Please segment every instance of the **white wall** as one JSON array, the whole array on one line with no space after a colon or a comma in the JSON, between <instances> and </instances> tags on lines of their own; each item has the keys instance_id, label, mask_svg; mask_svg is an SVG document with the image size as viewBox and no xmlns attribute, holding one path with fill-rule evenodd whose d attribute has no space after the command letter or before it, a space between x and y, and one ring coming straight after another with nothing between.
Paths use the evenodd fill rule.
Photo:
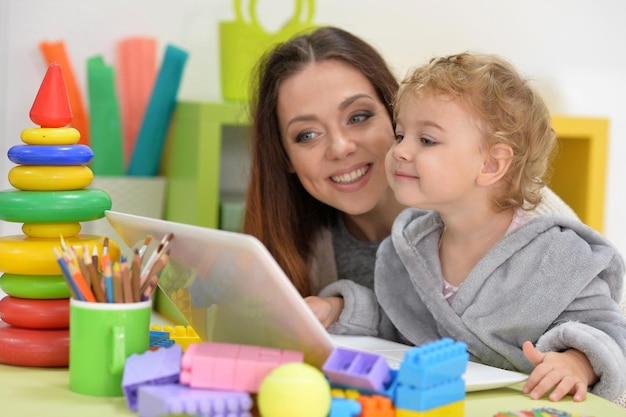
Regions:
<instances>
[{"instance_id":1,"label":"white wall","mask_svg":"<svg viewBox=\"0 0 626 417\"><path fill-rule=\"evenodd\" d=\"M476 0L471 2L464 0L317 0L315 22L337 25L352 31L375 45L384 55L400 77L410 68L424 62L434 55L473 50L500 54L508 58L526 75L534 78L554 114L577 116L609 117L610 121L610 140L605 227L605 233L626 254L626 215L626 200L618 192L625 177L626 166L620 156L626 155L626 114L621 106L626 94L626 55L622 47L626 34L623 18L626 14L626 3L612 0L528 0L522 1ZM32 125L28 113L47 67L37 46L40 41L65 41L81 86L85 92L85 60L91 56L101 53L109 64L114 62L116 40L129 36L145 35L158 37L161 49L168 42L190 51L190 55L179 94L180 99L220 101L218 22L234 18L233 2L229 0L1 0L0 5L0 189L10 188L6 177L11 165L5 155L9 147L18 144L21 130ZM258 15L264 25L273 30L292 14L294 0L257 0ZM0 235L19 233L19 225L0 222Z\"/></svg>"}]
</instances>

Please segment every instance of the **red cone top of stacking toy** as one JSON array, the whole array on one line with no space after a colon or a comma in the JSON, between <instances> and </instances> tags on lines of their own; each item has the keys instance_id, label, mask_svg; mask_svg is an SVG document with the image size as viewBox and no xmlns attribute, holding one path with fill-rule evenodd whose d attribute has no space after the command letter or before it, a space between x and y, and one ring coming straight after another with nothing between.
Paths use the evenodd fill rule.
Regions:
<instances>
[{"instance_id":1,"label":"red cone top of stacking toy","mask_svg":"<svg viewBox=\"0 0 626 417\"><path fill-rule=\"evenodd\" d=\"M42 127L49 128L55 128L67 126L72 121L72 114L68 95L61 66L58 62L52 62L49 66L38 92L29 115L31 120L36 124Z\"/></svg>"}]
</instances>

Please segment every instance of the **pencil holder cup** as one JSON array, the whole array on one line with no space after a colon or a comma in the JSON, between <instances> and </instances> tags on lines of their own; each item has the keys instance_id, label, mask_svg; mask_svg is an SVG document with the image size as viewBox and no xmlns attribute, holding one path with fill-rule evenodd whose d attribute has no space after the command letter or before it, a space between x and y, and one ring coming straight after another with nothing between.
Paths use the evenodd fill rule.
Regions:
<instances>
[{"instance_id":1,"label":"pencil holder cup","mask_svg":"<svg viewBox=\"0 0 626 417\"><path fill-rule=\"evenodd\" d=\"M248 12L250 19L246 20L243 15L241 4L242 0L234 0L236 20L228 22L220 22L219 28L220 44L220 56L222 95L225 100L246 102L249 98L248 92L250 75L257 61L266 50L273 45L287 40L297 34L311 28L314 11L314 0L295 0L295 12L291 19L287 21L281 29L273 33L266 31L260 24L256 16L256 0L248 0ZM302 3L306 3L305 8Z\"/></svg>"},{"instance_id":2,"label":"pencil holder cup","mask_svg":"<svg viewBox=\"0 0 626 417\"><path fill-rule=\"evenodd\" d=\"M77 393L88 395L106 397L123 396L121 383L126 359L133 354L144 353L149 347L149 331L151 312L151 301L131 303L111 303L87 302L70 299L70 351L69 368L70 390Z\"/></svg>"}]
</instances>

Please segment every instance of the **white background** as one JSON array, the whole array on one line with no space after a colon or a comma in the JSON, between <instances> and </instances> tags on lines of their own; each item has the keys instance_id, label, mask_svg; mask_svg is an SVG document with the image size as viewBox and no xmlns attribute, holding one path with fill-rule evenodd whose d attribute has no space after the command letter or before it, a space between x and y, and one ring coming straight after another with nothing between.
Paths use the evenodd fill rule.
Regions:
<instances>
[{"instance_id":1,"label":"white background","mask_svg":"<svg viewBox=\"0 0 626 417\"><path fill-rule=\"evenodd\" d=\"M548 103L553 114L586 117L609 117L610 134L605 222L605 234L626 254L626 201L620 193L625 178L626 132L626 54L623 47L626 36L626 3L613 0L536 0L514 1L490 0L317 0L314 23L340 26L357 34L379 49L400 78L412 67L423 63L433 56L469 50L500 54L512 61L523 74L532 78ZM180 99L220 101L218 24L234 19L234 3L228 0L0 0L0 189L10 188L6 177L11 164L6 157L7 149L20 143L19 134L25 128L34 126L27 115L47 67L38 48L39 42L64 40L81 88L85 92L85 62L91 56L102 55L108 64L115 64L115 42L126 37L143 35L157 37L161 53L169 42L190 52L179 94ZM258 0L256 10L261 23L271 32L292 16L294 0ZM0 222L0 235L20 233L20 225Z\"/></svg>"}]
</instances>

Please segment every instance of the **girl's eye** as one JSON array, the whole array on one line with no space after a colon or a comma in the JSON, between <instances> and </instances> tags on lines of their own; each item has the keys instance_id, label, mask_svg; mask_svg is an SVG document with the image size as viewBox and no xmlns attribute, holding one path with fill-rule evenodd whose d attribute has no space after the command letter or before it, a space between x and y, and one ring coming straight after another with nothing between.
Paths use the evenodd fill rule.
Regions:
<instances>
[{"instance_id":1,"label":"girl's eye","mask_svg":"<svg viewBox=\"0 0 626 417\"><path fill-rule=\"evenodd\" d=\"M399 143L400 142L404 139L404 135L402 134L396 134L395 137L395 141Z\"/></svg>"},{"instance_id":2,"label":"girl's eye","mask_svg":"<svg viewBox=\"0 0 626 417\"><path fill-rule=\"evenodd\" d=\"M426 137L421 137L423 138L420 138L421 143L426 146L431 146L435 144L436 143L432 140Z\"/></svg>"},{"instance_id":3,"label":"girl's eye","mask_svg":"<svg viewBox=\"0 0 626 417\"><path fill-rule=\"evenodd\" d=\"M351 116L349 120L350 124L358 124L363 122L370 118L372 115L369 113L362 113Z\"/></svg>"}]
</instances>

